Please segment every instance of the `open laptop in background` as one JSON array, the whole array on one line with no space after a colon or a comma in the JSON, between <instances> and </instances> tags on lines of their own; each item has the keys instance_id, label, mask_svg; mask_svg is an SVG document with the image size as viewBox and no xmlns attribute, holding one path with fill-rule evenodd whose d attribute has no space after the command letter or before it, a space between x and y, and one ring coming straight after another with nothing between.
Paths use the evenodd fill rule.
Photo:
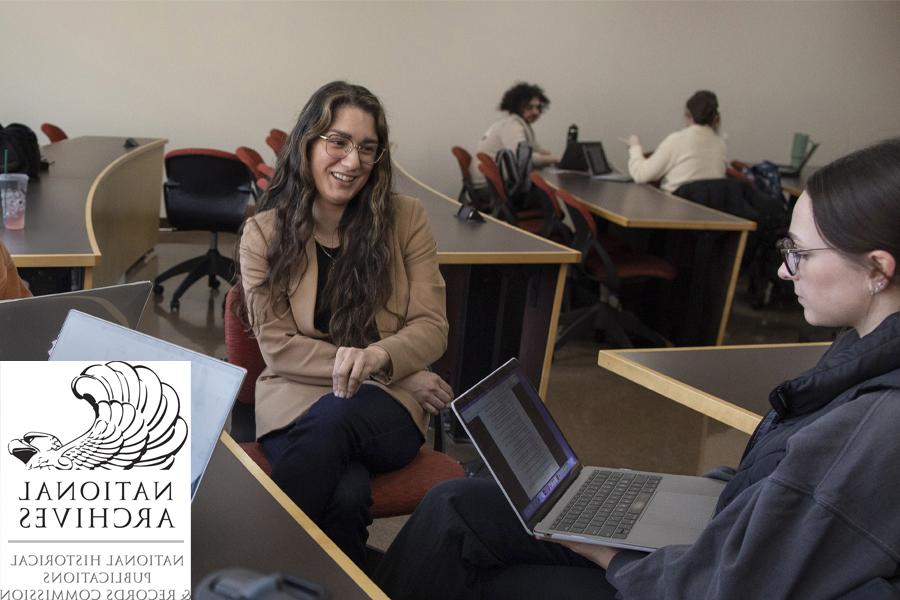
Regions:
<instances>
[{"instance_id":1,"label":"open laptop in background","mask_svg":"<svg viewBox=\"0 0 900 600\"><path fill-rule=\"evenodd\" d=\"M668 545L693 543L712 517L724 482L705 478L583 466L514 357L452 402L451 406L526 530L535 537L570 540L648 551Z\"/></svg>"},{"instance_id":2,"label":"open laptop in background","mask_svg":"<svg viewBox=\"0 0 900 600\"><path fill-rule=\"evenodd\" d=\"M584 145L595 143L593 142L585 142L569 141L562 156L555 168L562 170L587 172L588 168L583 149Z\"/></svg>"},{"instance_id":3,"label":"open laptop in background","mask_svg":"<svg viewBox=\"0 0 900 600\"><path fill-rule=\"evenodd\" d=\"M50 356L50 360L80 361L85 360L107 361L111 360L134 361L179 361L186 360L191 362L191 498L195 497L201 477L207 466L245 375L245 369L126 328L78 311L72 310L66 318Z\"/></svg>"},{"instance_id":4,"label":"open laptop in background","mask_svg":"<svg viewBox=\"0 0 900 600\"><path fill-rule=\"evenodd\" d=\"M47 360L50 348L71 309L75 309L132 329L136 328L150 296L153 283L146 281L126 284L4 301L0 301L0 331L2 335L0 343L0 360Z\"/></svg>"},{"instance_id":5,"label":"open laptop in background","mask_svg":"<svg viewBox=\"0 0 900 600\"><path fill-rule=\"evenodd\" d=\"M793 162L790 165L778 164L779 173L784 177L798 177L819 145L818 143L813 142L809 142L805 152L799 162Z\"/></svg>"},{"instance_id":6,"label":"open laptop in background","mask_svg":"<svg viewBox=\"0 0 900 600\"><path fill-rule=\"evenodd\" d=\"M607 159L603 146L601 142L589 142L582 145L584 157L588 172L593 179L611 181L629 182L633 180L629 175L620 173L614 170L610 165Z\"/></svg>"}]
</instances>

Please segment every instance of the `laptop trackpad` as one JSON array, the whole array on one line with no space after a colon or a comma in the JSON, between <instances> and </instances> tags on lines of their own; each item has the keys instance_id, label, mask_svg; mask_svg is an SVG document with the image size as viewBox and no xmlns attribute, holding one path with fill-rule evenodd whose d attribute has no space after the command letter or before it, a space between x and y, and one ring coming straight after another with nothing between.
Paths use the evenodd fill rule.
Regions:
<instances>
[{"instance_id":1,"label":"laptop trackpad","mask_svg":"<svg viewBox=\"0 0 900 600\"><path fill-rule=\"evenodd\" d=\"M640 520L647 523L662 524L674 527L680 527L691 530L703 529L709 521L714 511L716 499L711 497L671 492L658 492L653 499L647 514Z\"/></svg>"}]
</instances>

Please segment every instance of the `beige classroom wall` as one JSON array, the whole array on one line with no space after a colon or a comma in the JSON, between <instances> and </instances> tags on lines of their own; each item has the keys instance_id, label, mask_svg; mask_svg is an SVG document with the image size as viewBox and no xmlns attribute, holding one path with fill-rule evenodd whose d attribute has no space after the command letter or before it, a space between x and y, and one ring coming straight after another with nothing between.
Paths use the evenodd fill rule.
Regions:
<instances>
[{"instance_id":1,"label":"beige classroom wall","mask_svg":"<svg viewBox=\"0 0 900 600\"><path fill-rule=\"evenodd\" d=\"M624 167L626 151L616 138L636 132L650 149L667 133L682 126L682 104L693 91L706 87L718 93L731 158L787 160L793 131L807 131L821 146L812 162L818 165L867 143L900 132L900 79L896 67L900 52L900 2L261 2L0 2L0 33L5 57L0 102L0 122L57 123L72 136L95 134L168 137L169 147L204 146L231 150L240 145L252 146L273 160L263 141L270 127L290 128L305 100L320 84L338 77L364 84L380 96L387 107L397 159L424 180L455 196L459 176L449 150L453 144L471 148L497 115L496 106L504 89L519 79L541 83L553 103L535 127L540 143L561 153L569 123L578 123L583 139L603 139L614 163Z\"/></svg>"}]
</instances>

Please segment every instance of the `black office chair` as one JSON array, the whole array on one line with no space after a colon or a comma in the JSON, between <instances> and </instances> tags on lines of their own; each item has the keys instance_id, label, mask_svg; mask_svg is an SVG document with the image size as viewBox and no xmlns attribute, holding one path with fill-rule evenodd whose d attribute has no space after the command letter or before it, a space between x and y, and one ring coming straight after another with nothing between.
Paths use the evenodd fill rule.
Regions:
<instances>
[{"instance_id":1,"label":"black office chair","mask_svg":"<svg viewBox=\"0 0 900 600\"><path fill-rule=\"evenodd\" d=\"M209 230L209 248L206 254L181 263L167 270L155 279L154 292L158 295L163 294L162 282L176 275L188 273L173 295L169 305L173 311L179 308L181 295L194 283L206 275L210 289L219 287L219 276L229 282L233 280L235 267L232 260L221 255L217 250L218 232L237 232L248 213L253 175L235 154L213 149L191 148L168 152L165 158L167 180L164 185L164 195L167 215L170 225L177 230Z\"/></svg>"}]
</instances>

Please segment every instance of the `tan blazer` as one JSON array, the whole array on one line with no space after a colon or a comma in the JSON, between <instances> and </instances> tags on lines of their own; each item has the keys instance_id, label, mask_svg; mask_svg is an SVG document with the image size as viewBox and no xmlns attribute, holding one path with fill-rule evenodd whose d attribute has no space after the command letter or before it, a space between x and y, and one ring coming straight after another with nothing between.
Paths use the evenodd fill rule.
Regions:
<instances>
[{"instance_id":1,"label":"tan blazer","mask_svg":"<svg viewBox=\"0 0 900 600\"><path fill-rule=\"evenodd\" d=\"M276 303L274 311L265 290L255 289L263 280L268 270L267 251L274 232L275 211L269 210L250 218L245 225L240 247L241 277L252 323L267 366L258 379L256 389L256 437L290 424L322 396L332 391L332 371L337 348L313 324L317 282L317 263L313 259L299 281L291 281L291 297ZM417 199L396 195L395 200L395 215L392 244L393 266L393 292L385 307L376 313L376 323L381 339L375 343L390 354L393 382L423 369L441 357L446 349L448 330L445 301L445 284L438 268L435 243L423 208ZM428 415L410 394L393 386L370 382L386 390L408 410L419 428L424 432L428 423ZM315 241L311 237L306 246L307 257L316 257ZM404 317L406 323L401 323L391 312Z\"/></svg>"},{"instance_id":2,"label":"tan blazer","mask_svg":"<svg viewBox=\"0 0 900 600\"><path fill-rule=\"evenodd\" d=\"M0 300L14 299L25 297L30 297L32 294L18 275L16 268L8 251L4 244L0 241Z\"/></svg>"}]
</instances>

